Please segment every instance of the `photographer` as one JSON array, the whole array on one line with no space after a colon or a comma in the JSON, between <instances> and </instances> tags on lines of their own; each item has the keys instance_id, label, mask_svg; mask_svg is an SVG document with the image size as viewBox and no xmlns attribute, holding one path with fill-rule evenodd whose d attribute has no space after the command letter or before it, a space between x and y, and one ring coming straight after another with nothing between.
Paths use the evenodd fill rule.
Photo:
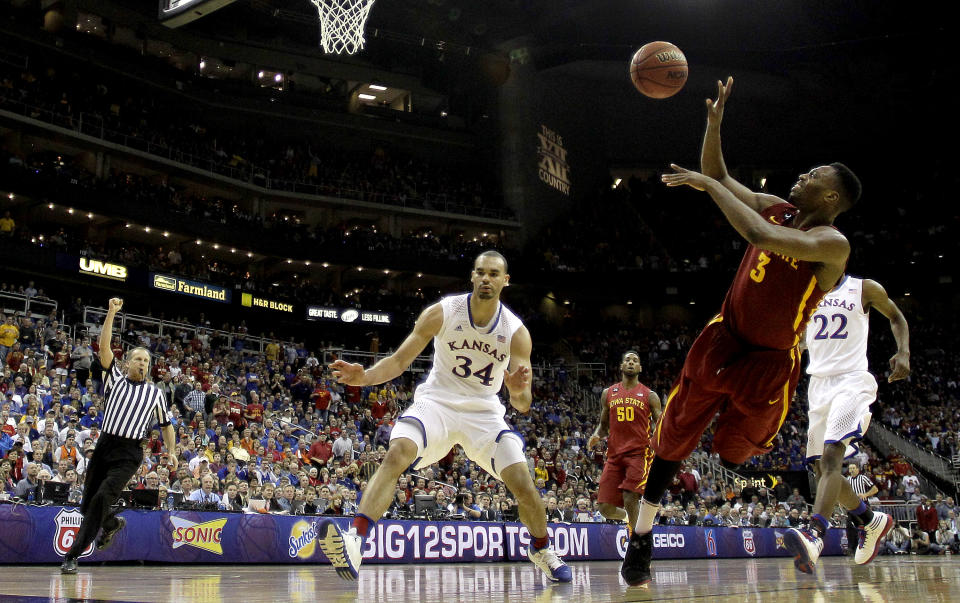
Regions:
<instances>
[{"instance_id":1,"label":"photographer","mask_svg":"<svg viewBox=\"0 0 960 603\"><path fill-rule=\"evenodd\" d=\"M474 520L479 519L481 515L481 511L480 507L473 503L473 495L468 492L462 492L455 497L454 501L449 508L451 515L462 515L465 520Z\"/></svg>"},{"instance_id":2,"label":"photographer","mask_svg":"<svg viewBox=\"0 0 960 603\"><path fill-rule=\"evenodd\" d=\"M926 531L922 530L916 524L912 526L910 539L911 543L911 551L918 555L925 555L931 553L931 543L929 535Z\"/></svg>"}]
</instances>

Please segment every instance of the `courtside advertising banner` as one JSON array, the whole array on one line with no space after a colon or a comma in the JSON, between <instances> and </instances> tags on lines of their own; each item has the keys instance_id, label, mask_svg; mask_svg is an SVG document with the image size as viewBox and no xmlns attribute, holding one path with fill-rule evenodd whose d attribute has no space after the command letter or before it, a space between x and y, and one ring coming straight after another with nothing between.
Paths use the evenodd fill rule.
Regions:
<instances>
[{"instance_id":1,"label":"courtside advertising banner","mask_svg":"<svg viewBox=\"0 0 960 603\"><path fill-rule=\"evenodd\" d=\"M328 563L317 543L322 517L180 511L126 510L122 514L127 523L106 551L96 551L92 546L84 552L80 562L140 560L173 563ZM517 523L449 521L382 521L376 523L362 550L366 563L498 562L525 561L531 539L524 525ZM4 529L0 542L0 564L57 563L71 546L80 526L80 512L72 508L0 504L0 524ZM784 529L765 528L690 527L656 526L653 534L654 559L681 558L749 558L790 556L783 545ZM552 523L548 528L555 551L568 561L622 560L628 541L625 525L601 523ZM829 530L823 555L842 555L844 530ZM332 518L345 528L350 526L351 517Z\"/></svg>"}]
</instances>

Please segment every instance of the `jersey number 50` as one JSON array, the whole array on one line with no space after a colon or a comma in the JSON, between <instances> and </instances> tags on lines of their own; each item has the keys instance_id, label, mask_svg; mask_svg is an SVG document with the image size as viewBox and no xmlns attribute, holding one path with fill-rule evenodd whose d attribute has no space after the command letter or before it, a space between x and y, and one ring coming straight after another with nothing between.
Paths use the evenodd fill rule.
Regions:
<instances>
[{"instance_id":1,"label":"jersey number 50","mask_svg":"<svg viewBox=\"0 0 960 603\"><path fill-rule=\"evenodd\" d=\"M472 361L469 357L463 356L456 356L456 359L463 363L452 369L453 374L464 379L474 376L478 378L484 386L493 386L493 381L492 373L493 367L493 363L488 364L486 367L476 371L471 370Z\"/></svg>"},{"instance_id":2,"label":"jersey number 50","mask_svg":"<svg viewBox=\"0 0 960 603\"><path fill-rule=\"evenodd\" d=\"M620 422L629 421L633 421L635 415L634 408L630 406L626 407L616 407L617 421Z\"/></svg>"}]
</instances>

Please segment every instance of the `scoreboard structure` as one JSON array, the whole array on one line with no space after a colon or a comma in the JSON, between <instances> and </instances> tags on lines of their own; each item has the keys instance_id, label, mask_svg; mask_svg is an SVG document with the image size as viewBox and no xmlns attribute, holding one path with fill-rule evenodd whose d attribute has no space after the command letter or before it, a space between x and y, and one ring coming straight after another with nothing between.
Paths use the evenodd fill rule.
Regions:
<instances>
[{"instance_id":1,"label":"scoreboard structure","mask_svg":"<svg viewBox=\"0 0 960 603\"><path fill-rule=\"evenodd\" d=\"M161 23L171 28L176 28L203 17L235 2L237 0L159 0L159 9L158 18Z\"/></svg>"}]
</instances>

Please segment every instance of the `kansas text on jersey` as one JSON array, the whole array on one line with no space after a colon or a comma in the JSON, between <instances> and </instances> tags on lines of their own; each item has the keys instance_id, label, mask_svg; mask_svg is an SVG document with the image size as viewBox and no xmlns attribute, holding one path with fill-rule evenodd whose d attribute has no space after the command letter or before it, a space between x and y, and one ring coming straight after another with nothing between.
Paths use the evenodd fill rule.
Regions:
<instances>
[{"instance_id":1,"label":"kansas text on jersey","mask_svg":"<svg viewBox=\"0 0 960 603\"><path fill-rule=\"evenodd\" d=\"M485 405L501 403L497 397L503 382L503 374L509 365L511 341L514 334L523 324L509 308L500 303L489 325L479 326L474 323L470 307L471 294L462 294L443 298L440 302L443 312L443 324L434 339L433 365L426 380L420 387L423 393L428 393L438 399L454 402L475 400Z\"/></svg>"}]
</instances>

